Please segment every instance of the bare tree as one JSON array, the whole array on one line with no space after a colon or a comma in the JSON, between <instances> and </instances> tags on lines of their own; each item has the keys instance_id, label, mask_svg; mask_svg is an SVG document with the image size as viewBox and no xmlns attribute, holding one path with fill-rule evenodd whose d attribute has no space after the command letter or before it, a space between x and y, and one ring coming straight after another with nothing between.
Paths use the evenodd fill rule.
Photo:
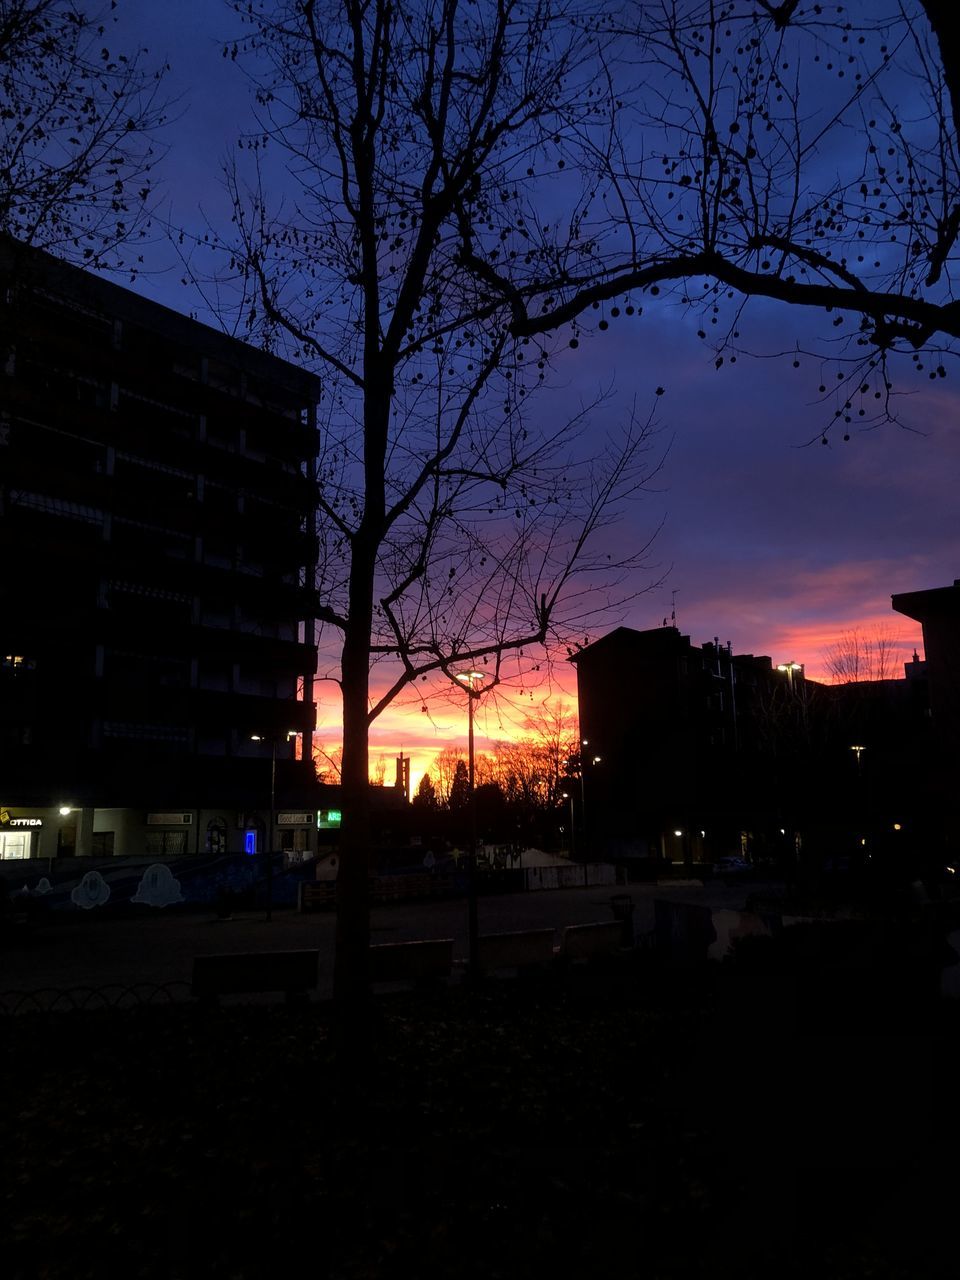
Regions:
<instances>
[{"instance_id":1,"label":"bare tree","mask_svg":"<svg viewBox=\"0 0 960 1280\"><path fill-rule=\"evenodd\" d=\"M836 378L817 382L829 423L846 428L891 416L891 360L902 351L924 377L945 377L943 340L960 337L960 306L951 295L960 192L949 86L954 84L939 4L901 3L884 16L862 0L842 10L786 3L739 7L710 0L656 0L619 12L556 0L430 0L404 7L383 0L246 0L238 5L258 86L259 130L243 144L252 168L231 173L235 233L216 244L232 254L249 333L324 371L327 389L319 479L322 528L320 617L336 633L343 704L345 818L336 986L339 994L360 994L366 962L367 733L372 719L414 682L483 664L495 684L510 653L530 664L537 646L580 634L600 618L590 584L628 581L642 555L603 539L611 515L644 484L648 419L630 415L618 440L586 448L590 409L565 417L533 416L529 401L560 349L576 349L584 334L641 315L643 302L662 293L698 315L717 368L737 360L742 300L757 296L829 311ZM283 205L269 199L279 163L299 186Z\"/></svg>"},{"instance_id":2,"label":"bare tree","mask_svg":"<svg viewBox=\"0 0 960 1280\"><path fill-rule=\"evenodd\" d=\"M484 768L478 768L478 777L498 783L508 803L527 814L554 811L567 781L567 764L578 752L578 734L576 716L565 708L559 700L547 698L535 709L522 717L518 737L497 742L494 754L487 757Z\"/></svg>"},{"instance_id":3,"label":"bare tree","mask_svg":"<svg viewBox=\"0 0 960 1280\"><path fill-rule=\"evenodd\" d=\"M314 766L317 777L320 782L328 782L339 783L341 777L342 759L342 747L338 746L328 751L323 744L314 740L313 745L313 758Z\"/></svg>"},{"instance_id":4,"label":"bare tree","mask_svg":"<svg viewBox=\"0 0 960 1280\"><path fill-rule=\"evenodd\" d=\"M870 634L857 627L843 633L837 641L824 652L824 659L834 684L841 684L880 681L895 678L898 671L901 636L878 624Z\"/></svg>"},{"instance_id":5,"label":"bare tree","mask_svg":"<svg viewBox=\"0 0 960 1280\"><path fill-rule=\"evenodd\" d=\"M798 345L783 353L796 367L813 371L807 390L821 401L821 439L835 426L843 436L895 416L893 369L936 380L947 376L947 358L960 334L960 305L953 291L960 217L960 174L956 122L960 108L960 50L941 0L904 0L882 8L862 0L841 7L787 3L739 6L706 0L650 0L619 30L624 42L634 42L638 84L623 89L619 125L605 137L595 130L581 139L604 176L605 218L593 222L598 253L578 269L522 282L488 270L488 288L514 309L513 334L531 336L571 325L578 340L662 293L699 317L699 336L710 348L718 370L743 354L744 299L760 297L828 313L824 339L811 351Z\"/></svg>"},{"instance_id":6,"label":"bare tree","mask_svg":"<svg viewBox=\"0 0 960 1280\"><path fill-rule=\"evenodd\" d=\"M444 748L437 754L431 766L431 776L434 782L435 797L438 805L444 806L448 804L452 786L457 767L465 758L463 752L454 748Z\"/></svg>"},{"instance_id":7,"label":"bare tree","mask_svg":"<svg viewBox=\"0 0 960 1280\"><path fill-rule=\"evenodd\" d=\"M553 344L511 335L511 310L479 284L487 268L556 271L567 256L583 256L576 243L587 197L572 188L573 216L549 227L528 197L539 166L563 167L558 140L575 136L595 107L596 34L577 21L578 7L506 2L476 6L445 0L404 7L383 0L245 2L236 9L251 28L245 47L259 71L260 130L244 143L256 173L232 172L236 239L230 241L251 333L322 370L327 386L318 477L321 517L320 619L336 633L343 708L343 812L335 990L349 1005L365 992L368 942L368 729L404 688L480 665L494 685L512 671L543 663L543 645L579 636L633 595L646 548L619 546L607 533L612 518L644 485L651 471L648 414L626 414L614 433L595 426L591 405L531 414L530 397L541 384ZM299 188L284 208L269 201L272 158L278 149Z\"/></svg>"},{"instance_id":8,"label":"bare tree","mask_svg":"<svg viewBox=\"0 0 960 1280\"><path fill-rule=\"evenodd\" d=\"M90 13L72 0L0 0L0 230L16 239L92 266L118 263L117 250L144 232L151 190L149 173L155 158L155 132L165 117L158 89L164 68L147 69L142 48L129 53L107 48L108 28L116 23L115 4Z\"/></svg>"}]
</instances>

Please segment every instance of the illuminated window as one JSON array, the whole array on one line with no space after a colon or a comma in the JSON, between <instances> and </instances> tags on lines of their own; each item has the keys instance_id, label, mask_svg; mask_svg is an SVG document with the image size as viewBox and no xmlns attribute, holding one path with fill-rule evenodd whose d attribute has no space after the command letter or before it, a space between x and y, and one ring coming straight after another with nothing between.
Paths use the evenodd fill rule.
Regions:
<instances>
[{"instance_id":1,"label":"illuminated window","mask_svg":"<svg viewBox=\"0 0 960 1280\"><path fill-rule=\"evenodd\" d=\"M3 656L2 663L4 669L8 669L16 672L35 669L36 665L36 659L23 655L15 655L11 654Z\"/></svg>"}]
</instances>

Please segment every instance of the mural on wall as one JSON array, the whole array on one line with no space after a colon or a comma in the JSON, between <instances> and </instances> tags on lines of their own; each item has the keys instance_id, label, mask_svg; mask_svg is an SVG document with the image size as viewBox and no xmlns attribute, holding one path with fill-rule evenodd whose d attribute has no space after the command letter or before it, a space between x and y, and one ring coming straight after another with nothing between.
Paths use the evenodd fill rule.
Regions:
<instances>
[{"instance_id":1,"label":"mural on wall","mask_svg":"<svg viewBox=\"0 0 960 1280\"><path fill-rule=\"evenodd\" d=\"M104 905L109 899L111 895L110 887L99 871L93 870L85 874L79 883L71 892L71 899L75 905L85 910Z\"/></svg>"},{"instance_id":2,"label":"mural on wall","mask_svg":"<svg viewBox=\"0 0 960 1280\"><path fill-rule=\"evenodd\" d=\"M26 897L32 899L49 911L86 911L109 904L108 909L122 908L131 903L157 908L182 903L215 905L223 888L236 895L246 895L252 905L257 893L264 893L265 873L259 860L235 854L216 858L202 857L179 858L173 866L140 857L113 857L105 859L79 879L80 867L71 863L58 869L60 874L39 876L40 868L36 868L37 877L10 891L10 898ZM293 906L297 902L299 881L315 878L313 862L275 871L272 886L273 904Z\"/></svg>"},{"instance_id":3,"label":"mural on wall","mask_svg":"<svg viewBox=\"0 0 960 1280\"><path fill-rule=\"evenodd\" d=\"M159 863L154 863L146 869L141 878L135 894L129 899L133 903L139 903L158 908L185 901L179 880L174 877L170 867Z\"/></svg>"}]
</instances>

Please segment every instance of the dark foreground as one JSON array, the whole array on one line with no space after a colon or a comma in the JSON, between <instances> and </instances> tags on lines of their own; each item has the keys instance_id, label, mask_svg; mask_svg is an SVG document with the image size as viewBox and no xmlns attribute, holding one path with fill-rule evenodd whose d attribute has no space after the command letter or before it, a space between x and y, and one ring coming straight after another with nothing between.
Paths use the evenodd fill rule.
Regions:
<instances>
[{"instance_id":1,"label":"dark foreground","mask_svg":"<svg viewBox=\"0 0 960 1280\"><path fill-rule=\"evenodd\" d=\"M603 972L380 999L375 1006L370 1071L339 1070L330 1018L323 1008L235 1007L207 1014L189 1005L6 1017L1 1142L8 1171L3 1257L9 1277L344 1277L591 1277L768 1276L914 1277L950 1274L956 1253L958 1040L956 1014L913 985L887 993L871 974L796 982L758 967L728 964L697 974L662 973L638 956Z\"/></svg>"}]
</instances>

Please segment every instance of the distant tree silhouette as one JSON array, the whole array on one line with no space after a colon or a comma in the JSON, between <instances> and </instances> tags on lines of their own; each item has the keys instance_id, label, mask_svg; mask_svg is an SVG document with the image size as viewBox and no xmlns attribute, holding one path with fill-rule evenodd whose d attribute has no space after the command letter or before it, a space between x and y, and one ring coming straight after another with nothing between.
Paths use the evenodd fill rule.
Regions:
<instances>
[{"instance_id":1,"label":"distant tree silhouette","mask_svg":"<svg viewBox=\"0 0 960 1280\"><path fill-rule=\"evenodd\" d=\"M878 625L869 633L858 627L843 633L838 640L824 652L825 662L834 683L843 684L894 679L901 673L899 660L900 634Z\"/></svg>"},{"instance_id":2,"label":"distant tree silhouette","mask_svg":"<svg viewBox=\"0 0 960 1280\"><path fill-rule=\"evenodd\" d=\"M469 808L471 798L468 767L462 759L457 761L454 777L449 796L448 805L451 813L462 813Z\"/></svg>"},{"instance_id":3,"label":"distant tree silhouette","mask_svg":"<svg viewBox=\"0 0 960 1280\"><path fill-rule=\"evenodd\" d=\"M431 811L436 810L438 806L435 788L429 773L424 773L421 777L415 794L412 801L413 806Z\"/></svg>"}]
</instances>

